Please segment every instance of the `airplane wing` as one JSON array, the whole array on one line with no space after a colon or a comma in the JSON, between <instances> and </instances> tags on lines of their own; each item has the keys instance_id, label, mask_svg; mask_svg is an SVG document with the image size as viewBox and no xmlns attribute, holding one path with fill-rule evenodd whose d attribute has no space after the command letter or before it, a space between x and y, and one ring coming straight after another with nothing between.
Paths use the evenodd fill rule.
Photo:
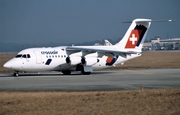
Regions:
<instances>
[{"instance_id":1,"label":"airplane wing","mask_svg":"<svg viewBox=\"0 0 180 115\"><path fill-rule=\"evenodd\" d=\"M105 45L103 49L103 47L97 47L93 46L95 47L89 46L90 47L78 46L69 46L65 48L67 49L65 50L69 53L67 54L71 54L79 52L84 52L85 55L93 53L97 53L96 52L101 54L102 56L102 54L107 56L111 56L113 57L115 55L119 55L123 57L126 57L126 55L131 54L136 54L141 52L127 51L121 51L119 50L115 47L105 47Z\"/></svg>"}]
</instances>

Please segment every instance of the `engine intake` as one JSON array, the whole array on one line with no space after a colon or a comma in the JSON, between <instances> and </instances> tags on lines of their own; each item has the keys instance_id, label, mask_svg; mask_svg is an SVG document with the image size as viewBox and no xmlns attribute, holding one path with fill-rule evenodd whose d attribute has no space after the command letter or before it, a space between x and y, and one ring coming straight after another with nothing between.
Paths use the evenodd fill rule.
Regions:
<instances>
[{"instance_id":1,"label":"engine intake","mask_svg":"<svg viewBox=\"0 0 180 115\"><path fill-rule=\"evenodd\" d=\"M89 58L85 57L87 58L82 58L81 61L82 64L87 66L91 66L99 62L99 59L92 57L87 57Z\"/></svg>"},{"instance_id":2,"label":"engine intake","mask_svg":"<svg viewBox=\"0 0 180 115\"><path fill-rule=\"evenodd\" d=\"M80 63L81 63L81 57L67 57L66 59L66 63L72 65L76 65Z\"/></svg>"}]
</instances>

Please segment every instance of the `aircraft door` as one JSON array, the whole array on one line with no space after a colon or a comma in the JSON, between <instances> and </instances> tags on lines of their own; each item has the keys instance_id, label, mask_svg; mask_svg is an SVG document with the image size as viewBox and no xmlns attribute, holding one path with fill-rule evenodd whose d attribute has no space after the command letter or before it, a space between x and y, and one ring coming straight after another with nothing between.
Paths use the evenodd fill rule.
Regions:
<instances>
[{"instance_id":1,"label":"aircraft door","mask_svg":"<svg viewBox=\"0 0 180 115\"><path fill-rule=\"evenodd\" d=\"M36 62L37 64L41 64L42 60L42 58L40 52L41 51L35 50L34 52L36 56Z\"/></svg>"}]
</instances>

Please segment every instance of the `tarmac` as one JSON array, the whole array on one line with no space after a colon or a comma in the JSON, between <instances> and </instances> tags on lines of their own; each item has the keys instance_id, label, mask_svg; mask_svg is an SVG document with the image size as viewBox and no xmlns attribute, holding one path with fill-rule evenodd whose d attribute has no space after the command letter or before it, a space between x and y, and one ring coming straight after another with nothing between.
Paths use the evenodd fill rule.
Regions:
<instances>
[{"instance_id":1,"label":"tarmac","mask_svg":"<svg viewBox=\"0 0 180 115\"><path fill-rule=\"evenodd\" d=\"M18 77L14 77L13 74L0 74L0 91L104 91L125 90L149 89L164 88L171 88L180 87L180 69L140 69L136 70L121 70L95 71L91 73L93 74L87 75L82 75L78 72L72 73L72 75L63 75L62 73L58 72L52 72L32 73L21 73Z\"/></svg>"}]
</instances>

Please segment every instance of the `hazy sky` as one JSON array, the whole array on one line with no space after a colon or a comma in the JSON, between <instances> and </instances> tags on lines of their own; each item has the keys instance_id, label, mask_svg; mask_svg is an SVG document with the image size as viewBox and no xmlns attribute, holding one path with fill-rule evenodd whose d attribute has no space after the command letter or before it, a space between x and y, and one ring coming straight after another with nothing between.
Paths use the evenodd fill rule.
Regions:
<instances>
[{"instance_id":1,"label":"hazy sky","mask_svg":"<svg viewBox=\"0 0 180 115\"><path fill-rule=\"evenodd\" d=\"M159 36L163 38L170 37L180 37L180 0L0 0L0 43L6 43L10 42L15 43L22 43L39 44L46 43L44 44L53 43L74 43L97 40L100 39L113 39L115 40L123 37L129 26L129 24L125 24L121 22L127 21L131 21L136 18L150 18L155 20L168 19L172 19L176 21L172 23L152 23L151 27L148 34L148 38L154 38L154 36ZM48 45L51 46L51 44Z\"/></svg>"}]
</instances>

